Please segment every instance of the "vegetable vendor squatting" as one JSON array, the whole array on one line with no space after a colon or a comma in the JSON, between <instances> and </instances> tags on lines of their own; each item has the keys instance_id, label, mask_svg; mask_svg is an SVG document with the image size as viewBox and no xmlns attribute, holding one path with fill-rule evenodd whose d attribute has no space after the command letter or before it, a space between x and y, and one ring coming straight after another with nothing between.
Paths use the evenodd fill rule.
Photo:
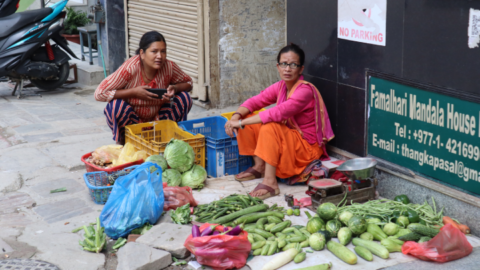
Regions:
<instances>
[{"instance_id":1,"label":"vegetable vendor squatting","mask_svg":"<svg viewBox=\"0 0 480 270\"><path fill-rule=\"evenodd\" d=\"M192 78L182 71L176 63L167 59L167 45L164 36L156 31L151 31L144 34L140 40L136 55L125 61L119 69L103 80L94 93L96 101L108 102L104 112L107 122L113 133L113 140L120 144L125 144L125 126L139 123L169 119L178 122L187 119L187 115L192 106L192 99L188 93L192 88ZM146 90L156 88L167 89L167 93L161 97Z\"/></svg>"},{"instance_id":2,"label":"vegetable vendor squatting","mask_svg":"<svg viewBox=\"0 0 480 270\"><path fill-rule=\"evenodd\" d=\"M276 177L287 178L301 174L306 167L313 161L320 159L328 159L325 144L334 137L326 107L319 92L313 84L305 81L302 75L304 68L305 55L303 50L295 44L290 44L280 50L277 57L277 67L281 80L265 89L258 95L250 98L241 105L225 125L225 131L231 137L237 134L239 153L243 155L253 156L255 162L254 166L235 176L236 181L249 181L264 176L263 182L256 187L250 194L255 197L263 199L280 194L280 192ZM276 106L256 114L251 113L275 103Z\"/></svg>"}]
</instances>

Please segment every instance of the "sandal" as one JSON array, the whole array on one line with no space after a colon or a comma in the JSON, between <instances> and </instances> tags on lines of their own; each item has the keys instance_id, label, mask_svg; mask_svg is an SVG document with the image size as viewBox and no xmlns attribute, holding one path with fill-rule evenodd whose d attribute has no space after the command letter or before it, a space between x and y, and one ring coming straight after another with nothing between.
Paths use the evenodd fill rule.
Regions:
<instances>
[{"instance_id":1,"label":"sandal","mask_svg":"<svg viewBox=\"0 0 480 270\"><path fill-rule=\"evenodd\" d=\"M234 179L241 182L243 181L247 181L257 179L262 177L262 174L256 170L251 167L248 168L248 169L243 172L249 173L253 174L251 175L243 178L239 178L238 175L239 174L235 175Z\"/></svg>"},{"instance_id":2,"label":"sandal","mask_svg":"<svg viewBox=\"0 0 480 270\"><path fill-rule=\"evenodd\" d=\"M271 187L261 183L257 185L254 190L249 193L263 189L269 191L266 194L256 197L262 200L264 200L268 198L276 196L280 194L280 188L274 189Z\"/></svg>"}]
</instances>

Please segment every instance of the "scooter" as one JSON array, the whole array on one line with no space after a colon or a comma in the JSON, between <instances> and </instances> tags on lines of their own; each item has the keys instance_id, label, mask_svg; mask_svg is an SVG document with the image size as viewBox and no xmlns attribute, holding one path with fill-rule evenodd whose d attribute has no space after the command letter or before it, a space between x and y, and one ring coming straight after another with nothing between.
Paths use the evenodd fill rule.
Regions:
<instances>
[{"instance_id":1,"label":"scooter","mask_svg":"<svg viewBox=\"0 0 480 270\"><path fill-rule=\"evenodd\" d=\"M53 90L63 85L68 78L70 70L68 61L71 59L67 53L73 57L78 59L69 47L65 38L60 35L66 14L63 10L69 0L63 0L45 8L17 13L1 18L0 19L0 77L5 76L17 83L12 93L13 96L18 89L18 99L22 94L24 80L28 80L38 88L46 91ZM50 45L50 40L54 41L56 45Z\"/></svg>"},{"instance_id":2,"label":"scooter","mask_svg":"<svg viewBox=\"0 0 480 270\"><path fill-rule=\"evenodd\" d=\"M0 0L0 18L3 17L5 17L14 14L17 10L18 9L20 0Z\"/></svg>"}]
</instances>

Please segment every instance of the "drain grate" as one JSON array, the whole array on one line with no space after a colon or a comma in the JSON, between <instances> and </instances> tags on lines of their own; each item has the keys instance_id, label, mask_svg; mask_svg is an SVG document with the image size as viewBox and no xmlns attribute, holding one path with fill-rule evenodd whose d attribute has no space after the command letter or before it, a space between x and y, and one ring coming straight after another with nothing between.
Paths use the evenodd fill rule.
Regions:
<instances>
[{"instance_id":1,"label":"drain grate","mask_svg":"<svg viewBox=\"0 0 480 270\"><path fill-rule=\"evenodd\" d=\"M58 267L50 263L42 261L37 260L25 259L3 259L5 260L0 260L0 270L60 270Z\"/></svg>"}]
</instances>

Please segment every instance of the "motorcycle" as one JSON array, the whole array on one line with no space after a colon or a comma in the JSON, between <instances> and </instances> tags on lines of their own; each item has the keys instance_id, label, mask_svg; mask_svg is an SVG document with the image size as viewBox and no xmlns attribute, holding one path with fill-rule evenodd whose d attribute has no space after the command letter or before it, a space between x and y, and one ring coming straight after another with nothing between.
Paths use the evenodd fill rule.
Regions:
<instances>
[{"instance_id":1,"label":"motorcycle","mask_svg":"<svg viewBox=\"0 0 480 270\"><path fill-rule=\"evenodd\" d=\"M0 0L0 17L3 17L8 16L14 14L17 10L18 9L20 0Z\"/></svg>"},{"instance_id":2,"label":"motorcycle","mask_svg":"<svg viewBox=\"0 0 480 270\"><path fill-rule=\"evenodd\" d=\"M5 76L17 83L12 93L13 96L18 89L18 99L22 94L24 80L28 80L39 89L48 91L53 90L61 86L65 83L69 76L70 68L68 61L72 59L67 54L78 59L69 47L66 39L60 35L66 14L63 10L68 2L68 0L62 0L49 7L16 13L5 17L0 17L0 77ZM49 40L53 40L55 44L51 45Z\"/></svg>"}]
</instances>

